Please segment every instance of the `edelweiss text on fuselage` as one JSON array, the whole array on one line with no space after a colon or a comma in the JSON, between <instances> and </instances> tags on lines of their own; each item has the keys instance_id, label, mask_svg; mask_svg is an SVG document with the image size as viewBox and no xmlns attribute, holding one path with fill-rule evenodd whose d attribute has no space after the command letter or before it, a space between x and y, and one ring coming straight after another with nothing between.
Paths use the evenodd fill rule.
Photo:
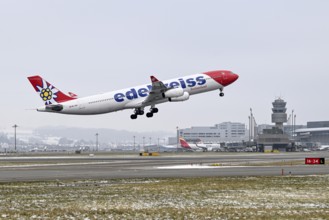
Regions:
<instances>
[{"instance_id":1,"label":"edelweiss text on fuselage","mask_svg":"<svg viewBox=\"0 0 329 220\"><path fill-rule=\"evenodd\" d=\"M114 100L117 102L124 102L126 97L129 101L130 100L136 99L140 97L145 97L147 96L149 91L151 91L152 87L151 85L147 85L147 88L141 88L137 90L133 88L124 93L116 93L114 96ZM175 88L180 87L184 89L188 87L192 88L196 86L197 85L203 85L207 82L206 81L203 76L199 76L195 78L181 79L183 78L178 79L178 81L174 81L169 83L165 83L166 88Z\"/></svg>"}]
</instances>

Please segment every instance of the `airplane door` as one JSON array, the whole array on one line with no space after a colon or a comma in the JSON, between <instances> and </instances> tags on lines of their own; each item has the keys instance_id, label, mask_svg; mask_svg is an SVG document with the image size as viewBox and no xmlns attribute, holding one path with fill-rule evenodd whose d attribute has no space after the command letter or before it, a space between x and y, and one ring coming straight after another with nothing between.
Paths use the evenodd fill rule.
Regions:
<instances>
[{"instance_id":1,"label":"airplane door","mask_svg":"<svg viewBox=\"0 0 329 220\"><path fill-rule=\"evenodd\" d=\"M86 104L79 101L78 104L79 110L82 110L86 108Z\"/></svg>"}]
</instances>

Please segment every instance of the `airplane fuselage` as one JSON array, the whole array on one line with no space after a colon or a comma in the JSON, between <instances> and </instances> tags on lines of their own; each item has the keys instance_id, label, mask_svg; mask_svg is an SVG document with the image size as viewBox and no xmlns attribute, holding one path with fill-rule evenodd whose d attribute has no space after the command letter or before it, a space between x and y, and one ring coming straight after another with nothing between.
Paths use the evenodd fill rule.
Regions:
<instances>
[{"instance_id":1,"label":"airplane fuselage","mask_svg":"<svg viewBox=\"0 0 329 220\"><path fill-rule=\"evenodd\" d=\"M137 86L96 95L80 98L62 103L63 109L60 111L47 110L44 105L37 110L39 111L60 113L63 114L88 115L108 113L126 109L143 107L143 101L149 94L149 92L152 88L152 84L145 84L143 85ZM196 74L188 76L164 81L162 82L169 87L176 87L181 88L190 95L192 95L219 89L223 88L223 86L210 77L204 74ZM169 101L168 97L167 99L158 100L154 104L164 103ZM144 106L148 106L152 104L146 104Z\"/></svg>"},{"instance_id":2,"label":"airplane fuselage","mask_svg":"<svg viewBox=\"0 0 329 220\"><path fill-rule=\"evenodd\" d=\"M238 75L226 70L216 70L187 76L164 81L159 80L153 76L150 77L151 83L110 92L81 98L72 93L66 94L62 92L38 75L28 77L33 87L45 104L44 106L37 108L38 111L45 112L49 112L65 114L84 115L89 115L109 113L126 109L134 109L134 113L131 115L131 119L136 119L138 115L143 115L145 106L151 106L150 110L145 116L152 117L158 110L155 105L166 102L178 102L188 100L191 95L202 93L214 90L220 90L220 96L224 96L223 90L225 86L229 85L238 79Z\"/></svg>"}]
</instances>

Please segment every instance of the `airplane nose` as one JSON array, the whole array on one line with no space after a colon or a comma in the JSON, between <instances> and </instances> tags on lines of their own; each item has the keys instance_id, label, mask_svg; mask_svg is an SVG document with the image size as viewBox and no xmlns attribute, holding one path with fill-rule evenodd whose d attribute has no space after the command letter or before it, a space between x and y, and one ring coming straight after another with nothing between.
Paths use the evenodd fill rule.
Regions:
<instances>
[{"instance_id":1,"label":"airplane nose","mask_svg":"<svg viewBox=\"0 0 329 220\"><path fill-rule=\"evenodd\" d=\"M229 85L236 81L239 77L239 75L232 73L227 73L225 77L224 76L223 85L225 86Z\"/></svg>"}]
</instances>

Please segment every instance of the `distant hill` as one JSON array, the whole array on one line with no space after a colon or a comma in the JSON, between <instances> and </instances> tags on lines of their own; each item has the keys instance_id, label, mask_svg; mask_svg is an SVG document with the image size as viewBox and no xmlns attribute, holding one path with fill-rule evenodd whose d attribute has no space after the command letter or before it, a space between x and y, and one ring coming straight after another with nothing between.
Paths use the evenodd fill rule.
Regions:
<instances>
[{"instance_id":1,"label":"distant hill","mask_svg":"<svg viewBox=\"0 0 329 220\"><path fill-rule=\"evenodd\" d=\"M34 134L41 136L47 137L52 136L71 139L79 140L94 141L96 133L99 133L99 142L133 142L133 136L137 137L136 138L136 143L141 142L144 136L145 138L145 143L149 143L149 139L151 136L153 144L157 142L158 138L163 139L171 136L175 136L174 132L172 133L163 131L143 132L135 132L123 130L119 130L103 128L98 129L94 128L83 128L55 126L47 126L45 127L41 127L34 130Z\"/></svg>"}]
</instances>

